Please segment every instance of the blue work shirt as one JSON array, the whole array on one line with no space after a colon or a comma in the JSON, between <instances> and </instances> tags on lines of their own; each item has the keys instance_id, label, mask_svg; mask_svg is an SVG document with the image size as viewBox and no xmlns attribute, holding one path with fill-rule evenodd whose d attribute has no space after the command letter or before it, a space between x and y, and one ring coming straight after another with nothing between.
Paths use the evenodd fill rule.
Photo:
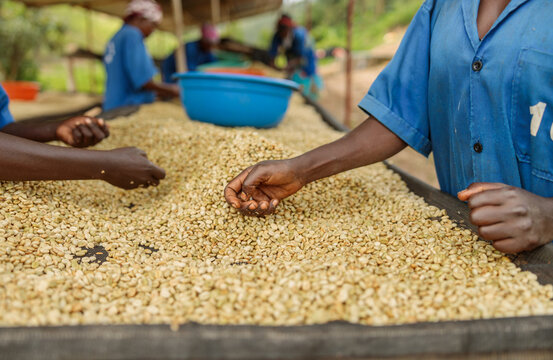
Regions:
<instances>
[{"instance_id":1,"label":"blue work shirt","mask_svg":"<svg viewBox=\"0 0 553 360\"><path fill-rule=\"evenodd\" d=\"M553 197L553 2L538 0L512 0L483 39L479 39L476 20L480 0L427 0L415 16L395 57L377 79L359 106L377 119L417 151L427 156L433 151L441 189L453 195L475 182L499 182L522 188L544 197Z\"/></svg>"},{"instance_id":2,"label":"blue work shirt","mask_svg":"<svg viewBox=\"0 0 553 360\"><path fill-rule=\"evenodd\" d=\"M292 30L292 42L290 48L284 50L288 59L295 58L302 58L302 71L304 71L307 76L312 76L316 74L317 68L317 60L313 45L307 30L302 27L294 27ZM269 52L274 59L278 54L279 49L283 44L284 40L276 33L273 38Z\"/></svg>"},{"instance_id":3,"label":"blue work shirt","mask_svg":"<svg viewBox=\"0 0 553 360\"><path fill-rule=\"evenodd\" d=\"M0 130L4 128L6 126L14 122L14 119L9 109L9 99L5 91L1 85L0 86Z\"/></svg>"},{"instance_id":4,"label":"blue work shirt","mask_svg":"<svg viewBox=\"0 0 553 360\"><path fill-rule=\"evenodd\" d=\"M201 49L200 40L196 41L185 44L187 67L189 71L196 71L198 66L218 61L217 58L211 51L205 51ZM169 83L173 83L177 80L172 79L172 75L177 72L176 61L176 56L174 52L164 60L162 64L162 69L163 81Z\"/></svg>"},{"instance_id":5,"label":"blue work shirt","mask_svg":"<svg viewBox=\"0 0 553 360\"><path fill-rule=\"evenodd\" d=\"M132 105L137 105L154 102L155 98L155 92L143 90L141 88L157 74L157 70L152 59L145 46L143 35L139 29L133 26L125 24L114 36L108 43L104 57L104 62L107 74L107 78L104 105L104 111L123 106Z\"/></svg>"}]
</instances>

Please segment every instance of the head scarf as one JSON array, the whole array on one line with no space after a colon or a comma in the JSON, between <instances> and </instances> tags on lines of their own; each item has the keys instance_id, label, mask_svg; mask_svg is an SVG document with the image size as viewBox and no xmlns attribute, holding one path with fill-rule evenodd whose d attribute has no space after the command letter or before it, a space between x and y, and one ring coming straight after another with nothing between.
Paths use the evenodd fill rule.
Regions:
<instances>
[{"instance_id":1,"label":"head scarf","mask_svg":"<svg viewBox=\"0 0 553 360\"><path fill-rule=\"evenodd\" d=\"M127 6L125 13L125 18L127 18L134 15L138 15L154 23L159 24L161 21L163 16L161 8L154 0L132 0Z\"/></svg>"},{"instance_id":2,"label":"head scarf","mask_svg":"<svg viewBox=\"0 0 553 360\"><path fill-rule=\"evenodd\" d=\"M202 38L208 41L213 42L217 42L219 39L219 35L217 30L215 26L214 26L210 24L206 23L202 25L201 30Z\"/></svg>"},{"instance_id":3,"label":"head scarf","mask_svg":"<svg viewBox=\"0 0 553 360\"><path fill-rule=\"evenodd\" d=\"M291 28L296 26L296 25L290 16L286 15L282 15L278 22L278 26L281 27L289 27Z\"/></svg>"}]
</instances>

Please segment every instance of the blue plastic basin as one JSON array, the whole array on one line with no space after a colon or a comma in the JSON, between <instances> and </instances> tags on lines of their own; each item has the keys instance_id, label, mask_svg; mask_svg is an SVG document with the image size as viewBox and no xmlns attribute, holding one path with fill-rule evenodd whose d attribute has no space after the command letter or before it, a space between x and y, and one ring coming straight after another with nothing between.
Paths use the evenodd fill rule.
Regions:
<instances>
[{"instance_id":1,"label":"blue plastic basin","mask_svg":"<svg viewBox=\"0 0 553 360\"><path fill-rule=\"evenodd\" d=\"M283 118L287 110L292 92L298 89L298 85L292 81L255 76L230 74L189 72L174 75L180 86L182 103L190 119L211 123L222 126L247 126L261 128L269 128L278 125Z\"/></svg>"}]
</instances>

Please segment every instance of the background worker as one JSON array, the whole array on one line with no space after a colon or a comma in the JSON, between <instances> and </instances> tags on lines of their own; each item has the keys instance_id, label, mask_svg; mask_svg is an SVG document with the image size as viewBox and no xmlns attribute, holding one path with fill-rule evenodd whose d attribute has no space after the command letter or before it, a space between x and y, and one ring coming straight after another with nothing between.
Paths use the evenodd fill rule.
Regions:
<instances>
[{"instance_id":1,"label":"background worker","mask_svg":"<svg viewBox=\"0 0 553 360\"><path fill-rule=\"evenodd\" d=\"M382 161L396 154L408 145L427 156L433 151L441 189L469 203L471 222L477 226L481 237L492 242L495 248L506 253L515 253L536 248L553 240L553 86L553 28L550 23L553 15L553 3L536 0L426 0L414 18L395 57L374 83L360 105L371 117L344 137L293 159L263 162L247 169L228 184L224 194L229 204L249 215L264 215L272 213L281 200L295 193L307 183L348 170Z\"/></svg>"},{"instance_id":2,"label":"background worker","mask_svg":"<svg viewBox=\"0 0 553 360\"><path fill-rule=\"evenodd\" d=\"M272 61L272 66L279 70L284 70L286 73L286 77L296 82L302 86L302 90L304 94L312 98L317 98L323 82L317 72L317 60L312 41L306 29L295 24L289 15L282 15L277 24L277 30L273 37L269 51ZM275 61L280 52L285 53L287 60L287 66L283 69L276 66Z\"/></svg>"},{"instance_id":3,"label":"background worker","mask_svg":"<svg viewBox=\"0 0 553 360\"><path fill-rule=\"evenodd\" d=\"M72 180L88 180L94 179L103 180L113 185L126 189L141 187L156 186L165 176L165 171L150 162L143 151L135 148L124 148L107 151L95 151L49 145L40 143L58 140L74 147L86 147L95 145L110 135L108 128L103 120L84 116L75 117L60 123L46 123L36 124L15 122L8 108L9 100L3 88L0 85L0 154L0 181Z\"/></svg>"},{"instance_id":4,"label":"background worker","mask_svg":"<svg viewBox=\"0 0 553 360\"><path fill-rule=\"evenodd\" d=\"M144 40L156 29L162 18L162 10L154 0L131 0L125 12L124 24L121 28L108 43L104 57L104 61L107 75L106 90L104 102L104 110L130 105L137 105L154 102L157 96L165 98L179 96L179 89L173 84L166 84L154 81L154 77L158 72L150 55L145 47Z\"/></svg>"},{"instance_id":5,"label":"background worker","mask_svg":"<svg viewBox=\"0 0 553 360\"><path fill-rule=\"evenodd\" d=\"M185 44L187 69L190 71L196 71L200 65L216 62L218 60L213 50L219 45L219 35L215 26L206 23L201 26L201 39ZM174 52L164 60L162 64L162 73L164 82L169 83L176 82L176 80L171 77L177 72L176 61L176 54Z\"/></svg>"}]
</instances>

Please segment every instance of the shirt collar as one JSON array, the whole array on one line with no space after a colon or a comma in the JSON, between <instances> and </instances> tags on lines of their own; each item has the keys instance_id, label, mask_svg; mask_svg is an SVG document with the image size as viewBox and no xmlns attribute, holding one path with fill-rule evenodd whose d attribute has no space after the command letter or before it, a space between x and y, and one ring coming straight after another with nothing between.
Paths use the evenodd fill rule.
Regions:
<instances>
[{"instance_id":1,"label":"shirt collar","mask_svg":"<svg viewBox=\"0 0 553 360\"><path fill-rule=\"evenodd\" d=\"M477 21L478 11L480 3L480 0L462 0L462 7L466 32L468 35L472 45L475 50L479 48L481 41L478 36ZM505 9L495 22L483 40L501 24L508 16L522 5L531 0L511 0Z\"/></svg>"}]
</instances>

